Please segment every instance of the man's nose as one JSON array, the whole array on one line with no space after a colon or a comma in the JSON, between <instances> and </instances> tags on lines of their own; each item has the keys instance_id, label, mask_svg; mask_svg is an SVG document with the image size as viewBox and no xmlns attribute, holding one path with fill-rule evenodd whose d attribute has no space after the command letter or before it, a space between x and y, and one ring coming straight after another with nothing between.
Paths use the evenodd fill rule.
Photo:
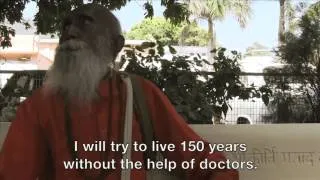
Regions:
<instances>
[{"instance_id":1,"label":"man's nose","mask_svg":"<svg viewBox=\"0 0 320 180\"><path fill-rule=\"evenodd\" d=\"M64 32L64 34L62 34L62 38L61 39L62 41L66 41L72 39L79 39L80 37L79 28L72 24L67 27L66 28Z\"/></svg>"}]
</instances>

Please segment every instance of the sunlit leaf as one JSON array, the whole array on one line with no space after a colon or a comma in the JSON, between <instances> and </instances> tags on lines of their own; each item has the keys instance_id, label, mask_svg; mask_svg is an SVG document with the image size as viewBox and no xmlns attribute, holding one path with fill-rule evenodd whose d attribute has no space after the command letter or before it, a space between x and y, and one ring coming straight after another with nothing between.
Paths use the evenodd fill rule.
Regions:
<instances>
[{"instance_id":1,"label":"sunlit leaf","mask_svg":"<svg viewBox=\"0 0 320 180\"><path fill-rule=\"evenodd\" d=\"M176 54L177 52L174 47L170 46L168 46L169 48L170 53L172 54Z\"/></svg>"}]
</instances>

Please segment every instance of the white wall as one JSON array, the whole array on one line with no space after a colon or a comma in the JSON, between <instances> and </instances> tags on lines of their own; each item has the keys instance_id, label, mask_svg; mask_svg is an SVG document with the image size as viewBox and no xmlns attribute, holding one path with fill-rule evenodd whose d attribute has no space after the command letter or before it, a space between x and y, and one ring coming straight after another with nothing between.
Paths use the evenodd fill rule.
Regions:
<instances>
[{"instance_id":1,"label":"white wall","mask_svg":"<svg viewBox=\"0 0 320 180\"><path fill-rule=\"evenodd\" d=\"M9 61L0 61L0 70L20 71L23 70L37 70L38 68L37 64L30 62L13 61L7 60ZM7 81L13 74L11 73L0 73L0 82L1 88L3 88Z\"/></svg>"}]
</instances>

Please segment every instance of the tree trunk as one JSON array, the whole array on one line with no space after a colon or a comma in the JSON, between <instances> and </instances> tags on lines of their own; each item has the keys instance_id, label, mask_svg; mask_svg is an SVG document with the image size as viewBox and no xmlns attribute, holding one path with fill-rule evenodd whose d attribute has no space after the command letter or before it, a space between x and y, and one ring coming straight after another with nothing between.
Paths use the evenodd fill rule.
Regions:
<instances>
[{"instance_id":1,"label":"tree trunk","mask_svg":"<svg viewBox=\"0 0 320 180\"><path fill-rule=\"evenodd\" d=\"M279 23L278 36L278 40L279 46L284 44L285 42L285 1L287 0L279 0L280 6L280 12Z\"/></svg>"},{"instance_id":2,"label":"tree trunk","mask_svg":"<svg viewBox=\"0 0 320 180\"><path fill-rule=\"evenodd\" d=\"M209 62L213 63L213 58L215 54L216 53L212 53L210 52L216 48L216 33L215 26L213 22L213 19L212 18L208 18L208 31L209 39L208 52L209 50L208 54L208 58Z\"/></svg>"}]
</instances>

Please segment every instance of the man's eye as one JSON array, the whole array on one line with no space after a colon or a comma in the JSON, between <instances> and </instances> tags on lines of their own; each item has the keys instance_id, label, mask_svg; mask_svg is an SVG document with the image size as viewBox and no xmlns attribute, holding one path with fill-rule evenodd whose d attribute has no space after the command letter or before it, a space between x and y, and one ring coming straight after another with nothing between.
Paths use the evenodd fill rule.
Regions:
<instances>
[{"instance_id":1,"label":"man's eye","mask_svg":"<svg viewBox=\"0 0 320 180\"><path fill-rule=\"evenodd\" d=\"M68 29L71 23L70 21L65 21L62 25L62 29L64 30Z\"/></svg>"},{"instance_id":2,"label":"man's eye","mask_svg":"<svg viewBox=\"0 0 320 180\"><path fill-rule=\"evenodd\" d=\"M89 24L93 22L93 18L92 17L83 15L84 16L80 16L80 19L83 24Z\"/></svg>"},{"instance_id":3,"label":"man's eye","mask_svg":"<svg viewBox=\"0 0 320 180\"><path fill-rule=\"evenodd\" d=\"M83 22L83 24L90 24L92 22L90 20L86 19L84 19Z\"/></svg>"},{"instance_id":4,"label":"man's eye","mask_svg":"<svg viewBox=\"0 0 320 180\"><path fill-rule=\"evenodd\" d=\"M67 30L69 28L70 24L66 24L63 26L63 30Z\"/></svg>"}]
</instances>

